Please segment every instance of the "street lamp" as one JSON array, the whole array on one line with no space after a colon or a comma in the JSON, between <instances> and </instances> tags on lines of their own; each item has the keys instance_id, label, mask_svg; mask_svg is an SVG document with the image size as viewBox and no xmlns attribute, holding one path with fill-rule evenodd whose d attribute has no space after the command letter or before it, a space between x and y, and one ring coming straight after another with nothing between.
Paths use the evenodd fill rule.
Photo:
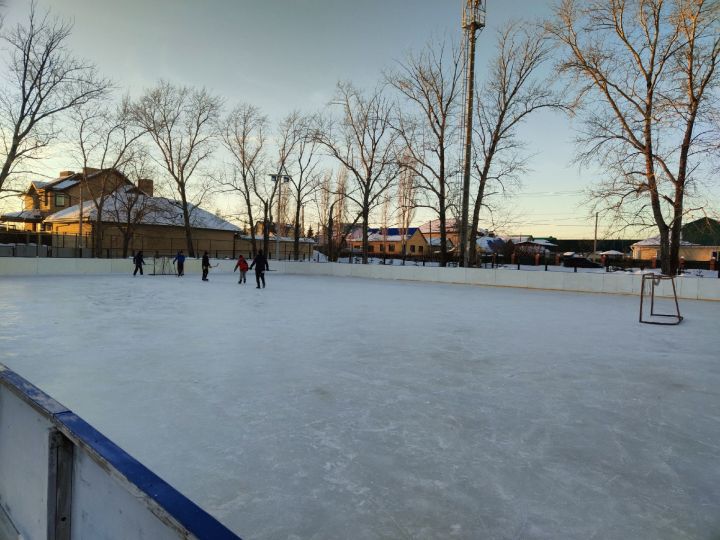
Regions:
<instances>
[{"instance_id":1,"label":"street lamp","mask_svg":"<svg viewBox=\"0 0 720 540\"><path fill-rule=\"evenodd\" d=\"M275 233L276 237L276 260L280 260L279 236L281 213L282 189L282 184L290 182L291 178L289 175L271 174L270 177L272 182L278 182L277 186L278 192L278 206L276 222L276 229Z\"/></svg>"}]
</instances>

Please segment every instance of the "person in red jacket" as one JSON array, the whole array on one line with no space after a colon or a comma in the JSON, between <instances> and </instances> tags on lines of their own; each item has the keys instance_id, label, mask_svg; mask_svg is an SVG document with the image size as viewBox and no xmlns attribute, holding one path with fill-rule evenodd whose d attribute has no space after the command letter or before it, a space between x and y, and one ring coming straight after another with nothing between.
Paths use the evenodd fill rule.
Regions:
<instances>
[{"instance_id":1,"label":"person in red jacket","mask_svg":"<svg viewBox=\"0 0 720 540\"><path fill-rule=\"evenodd\" d=\"M240 273L239 275L239 279L238 283L246 283L246 273L248 270L248 263L241 253L235 266L234 271L239 269Z\"/></svg>"}]
</instances>

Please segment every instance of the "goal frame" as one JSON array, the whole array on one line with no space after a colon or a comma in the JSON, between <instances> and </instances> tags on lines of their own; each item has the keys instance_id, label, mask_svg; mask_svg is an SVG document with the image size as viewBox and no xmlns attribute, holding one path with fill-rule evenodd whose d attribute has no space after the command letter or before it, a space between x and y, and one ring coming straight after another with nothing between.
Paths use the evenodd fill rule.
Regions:
<instances>
[{"instance_id":1,"label":"goal frame","mask_svg":"<svg viewBox=\"0 0 720 540\"><path fill-rule=\"evenodd\" d=\"M669 275L649 273L642 274L640 296L639 323L659 325L679 325L683 318L680 313L674 277ZM655 311L655 289L664 281L670 281L672 289L672 300L674 301L675 313L660 313ZM644 302L646 294L646 283L649 282L650 308L649 317L660 317L665 319L656 320L652 320L644 316Z\"/></svg>"},{"instance_id":2,"label":"goal frame","mask_svg":"<svg viewBox=\"0 0 720 540\"><path fill-rule=\"evenodd\" d=\"M153 259L153 270L149 275L177 275L177 270L175 265L172 261L172 257L157 257Z\"/></svg>"}]
</instances>

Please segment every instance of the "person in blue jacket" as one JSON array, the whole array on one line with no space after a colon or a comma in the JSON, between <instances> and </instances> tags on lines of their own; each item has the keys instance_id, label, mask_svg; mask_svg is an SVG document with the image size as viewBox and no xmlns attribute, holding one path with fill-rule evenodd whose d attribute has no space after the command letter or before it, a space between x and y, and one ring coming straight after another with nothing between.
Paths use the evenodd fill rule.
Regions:
<instances>
[{"instance_id":1,"label":"person in blue jacket","mask_svg":"<svg viewBox=\"0 0 720 540\"><path fill-rule=\"evenodd\" d=\"M184 265L185 257L183 253L183 250L179 250L176 256L172 262L177 264L177 276L179 277L184 275Z\"/></svg>"},{"instance_id":2,"label":"person in blue jacket","mask_svg":"<svg viewBox=\"0 0 720 540\"><path fill-rule=\"evenodd\" d=\"M263 254L263 250L259 250L253 260L250 266L250 270L255 266L255 271L257 287L255 288L261 288L260 284L262 280L262 288L265 288L265 281L264 274L265 270L269 270L269 266L267 260Z\"/></svg>"}]
</instances>

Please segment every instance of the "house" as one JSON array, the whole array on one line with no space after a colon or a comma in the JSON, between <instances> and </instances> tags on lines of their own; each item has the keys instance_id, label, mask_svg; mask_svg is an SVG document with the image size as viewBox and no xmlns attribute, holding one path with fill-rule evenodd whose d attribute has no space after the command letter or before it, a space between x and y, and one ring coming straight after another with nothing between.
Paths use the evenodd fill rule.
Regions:
<instances>
[{"instance_id":1,"label":"house","mask_svg":"<svg viewBox=\"0 0 720 540\"><path fill-rule=\"evenodd\" d=\"M512 241L515 252L527 255L544 254L550 254L558 245L545 239L536 239L531 236L518 236L516 237L508 237L504 239L507 242Z\"/></svg>"},{"instance_id":2,"label":"house","mask_svg":"<svg viewBox=\"0 0 720 540\"><path fill-rule=\"evenodd\" d=\"M374 228L368 229L368 254L378 256L396 256L421 257L430 255L430 244L417 226L405 229L397 228L388 228L384 229ZM362 252L363 247L362 240L362 229L357 228L347 238L347 243L354 252Z\"/></svg>"},{"instance_id":3,"label":"house","mask_svg":"<svg viewBox=\"0 0 720 540\"><path fill-rule=\"evenodd\" d=\"M440 231L440 219L432 220L426 223L422 224L419 228L422 233L431 245L437 238L437 241L438 250L440 245L439 241L441 236ZM445 222L446 228L446 237L449 242L448 249L459 243L460 233L460 225L457 219L449 218Z\"/></svg>"},{"instance_id":4,"label":"house","mask_svg":"<svg viewBox=\"0 0 720 540\"><path fill-rule=\"evenodd\" d=\"M62 171L57 179L47 182L33 181L24 194L24 209L19 212L2 214L0 221L20 225L24 230L37 232L38 243L50 248L53 256L78 256L93 247L92 255L100 257L124 257L135 251L142 250L148 255L170 256L182 249L187 251L187 241L181 202L153 195L153 180L140 180L136 186L120 172L114 169L97 169L85 168L82 173ZM239 227L211 213L191 204L189 209L193 247L196 255L206 251L217 257L233 257L238 253L252 254L251 237L243 235ZM291 258L293 251L293 238L280 238L278 244L280 256L284 259ZM312 256L315 241L300 238L300 258L307 259ZM273 257L276 251L274 246L268 256ZM100 206L102 210L101 220L97 219Z\"/></svg>"},{"instance_id":5,"label":"house","mask_svg":"<svg viewBox=\"0 0 720 540\"><path fill-rule=\"evenodd\" d=\"M702 218L682 225L679 256L688 261L709 261L713 259L717 261L720 254L720 221L708 218ZM660 239L658 235L632 244L632 255L633 259L651 260L660 258Z\"/></svg>"},{"instance_id":6,"label":"house","mask_svg":"<svg viewBox=\"0 0 720 540\"><path fill-rule=\"evenodd\" d=\"M66 171L60 171L58 178L47 182L34 180L22 195L24 210L17 212L11 212L0 215L0 221L7 223L15 223L17 228L37 232L50 229L42 223L47 216L77 204L82 200L91 200L111 193L123 185L133 185L130 181L116 169L107 169L85 168L82 172Z\"/></svg>"}]
</instances>

